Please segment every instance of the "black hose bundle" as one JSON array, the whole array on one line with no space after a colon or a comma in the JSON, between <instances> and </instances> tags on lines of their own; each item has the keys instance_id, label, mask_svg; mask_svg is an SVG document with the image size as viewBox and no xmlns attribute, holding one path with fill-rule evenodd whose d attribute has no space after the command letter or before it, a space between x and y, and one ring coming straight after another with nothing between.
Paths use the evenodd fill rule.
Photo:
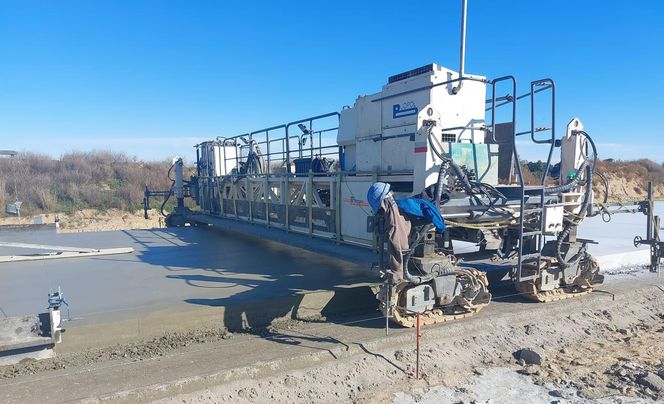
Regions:
<instances>
[{"instance_id":1,"label":"black hose bundle","mask_svg":"<svg viewBox=\"0 0 664 404\"><path fill-rule=\"evenodd\" d=\"M548 195L569 191L575 187L581 182L582 174L589 163L585 159L580 166L576 171L574 177L567 184L545 188L545 193Z\"/></svg>"},{"instance_id":2,"label":"black hose bundle","mask_svg":"<svg viewBox=\"0 0 664 404\"><path fill-rule=\"evenodd\" d=\"M583 162L576 171L573 179L569 183L559 186L550 187L545 189L546 194L552 194L569 191L579 184L581 181L581 175L589 164L591 168L594 173L597 161L597 152L596 147L593 141L588 134L584 131L576 131L573 133L583 135L587 139L591 146L593 150L593 156L591 164L589 161L588 156L586 156Z\"/></svg>"},{"instance_id":3,"label":"black hose bundle","mask_svg":"<svg viewBox=\"0 0 664 404\"><path fill-rule=\"evenodd\" d=\"M171 178L171 174L173 169L177 163L178 162L174 162L170 167L167 173L167 178L172 181L170 186L169 188L169 192L164 199L160 207L160 212L165 218L167 215L164 211L164 209L171 196L172 194L173 196L173 188L175 184L175 179Z\"/></svg>"},{"instance_id":4,"label":"black hose bundle","mask_svg":"<svg viewBox=\"0 0 664 404\"><path fill-rule=\"evenodd\" d=\"M248 154L247 159L245 163L245 167L244 174L262 174L264 171L264 167L265 163L259 146L255 145L255 149L250 149L250 153Z\"/></svg>"},{"instance_id":5,"label":"black hose bundle","mask_svg":"<svg viewBox=\"0 0 664 404\"><path fill-rule=\"evenodd\" d=\"M438 207L442 198L445 173L451 168L455 176L461 183L466 193L470 196L474 197L477 203L483 205L483 201L476 196L483 195L491 199L497 198L502 199L506 199L504 195L491 185L475 181L470 181L463 169L448 157L441 154L434 144L432 138L432 131L433 125L429 125L428 130L428 143L434 153L442 162L439 171L435 194L435 203ZM493 202L489 207L492 208Z\"/></svg>"},{"instance_id":6,"label":"black hose bundle","mask_svg":"<svg viewBox=\"0 0 664 404\"><path fill-rule=\"evenodd\" d=\"M405 279L410 282L417 285L427 282L434 278L435 274L431 273L421 276L417 276L410 274L408 267L409 267L409 262L416 248L420 243L425 234L430 231L433 226L434 225L428 224L422 227L415 242L411 244L411 246L409 249L403 262L403 274Z\"/></svg>"},{"instance_id":7,"label":"black hose bundle","mask_svg":"<svg viewBox=\"0 0 664 404\"><path fill-rule=\"evenodd\" d=\"M442 199L445 176L446 173L449 169L449 162L444 159L440 166L436 187L435 194L435 205L436 207L440 206L441 199Z\"/></svg>"},{"instance_id":8,"label":"black hose bundle","mask_svg":"<svg viewBox=\"0 0 664 404\"><path fill-rule=\"evenodd\" d=\"M231 181L235 184L248 175L254 175L266 173L267 166L261 150L259 146L255 144L255 140L249 143L249 151L246 160L239 163L239 167L234 168L231 172L230 177ZM225 177L222 181L226 181Z\"/></svg>"},{"instance_id":9,"label":"black hose bundle","mask_svg":"<svg viewBox=\"0 0 664 404\"><path fill-rule=\"evenodd\" d=\"M580 207L579 215L576 218L576 220L570 220L565 226L562 232L558 236L556 246L556 257L561 268L568 267L567 263L562 255L562 246L574 227L575 227L586 217L592 193L592 178L594 169L597 159L597 150L594 142L588 134L584 131L577 131L574 133L582 135L585 137L591 146L593 151L593 159L591 164L585 164L588 160L586 159L580 168L584 167L586 172L585 177L585 187L586 187L583 201ZM579 255L578 253L573 260L575 260Z\"/></svg>"}]
</instances>

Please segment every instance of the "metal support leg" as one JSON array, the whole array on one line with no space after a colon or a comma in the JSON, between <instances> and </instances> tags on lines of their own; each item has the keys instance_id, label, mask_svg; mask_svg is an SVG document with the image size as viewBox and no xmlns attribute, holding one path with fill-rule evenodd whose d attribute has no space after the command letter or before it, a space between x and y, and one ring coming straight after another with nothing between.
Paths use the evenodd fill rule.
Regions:
<instances>
[{"instance_id":1,"label":"metal support leg","mask_svg":"<svg viewBox=\"0 0 664 404\"><path fill-rule=\"evenodd\" d=\"M639 206L639 210L646 215L646 238L644 239L637 235L634 240L634 246L637 247L641 245L648 245L650 250L650 263L649 268L650 272L657 273L659 274L660 263L664 249L664 242L661 241L659 233L660 227L660 219L658 216L654 216L654 206L652 182L649 181L647 191L647 200L640 203Z\"/></svg>"}]
</instances>

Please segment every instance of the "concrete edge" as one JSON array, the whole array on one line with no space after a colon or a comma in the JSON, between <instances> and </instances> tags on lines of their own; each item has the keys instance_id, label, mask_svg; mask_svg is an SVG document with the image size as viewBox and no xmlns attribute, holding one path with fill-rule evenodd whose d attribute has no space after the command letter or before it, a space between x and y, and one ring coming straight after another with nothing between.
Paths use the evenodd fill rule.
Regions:
<instances>
[{"instance_id":1,"label":"concrete edge","mask_svg":"<svg viewBox=\"0 0 664 404\"><path fill-rule=\"evenodd\" d=\"M332 290L315 291L249 302L239 302L224 306L223 301L210 300L207 304L179 310L162 310L144 315L138 314L134 317L99 323L93 321L87 324L75 325L65 323L66 330L62 342L56 346L56 353L68 353L77 352L159 337L166 333L181 332L198 328L226 328L232 332L241 332L267 326L276 322L291 320L305 320L320 319L340 315L371 312L377 308L378 302L375 296L377 290L375 285L367 283L348 287L338 287Z\"/></svg>"},{"instance_id":2,"label":"concrete edge","mask_svg":"<svg viewBox=\"0 0 664 404\"><path fill-rule=\"evenodd\" d=\"M646 265L650 262L650 255L649 250L644 250L644 249L627 252L595 256L600 266L600 271L614 270L622 267Z\"/></svg>"}]
</instances>

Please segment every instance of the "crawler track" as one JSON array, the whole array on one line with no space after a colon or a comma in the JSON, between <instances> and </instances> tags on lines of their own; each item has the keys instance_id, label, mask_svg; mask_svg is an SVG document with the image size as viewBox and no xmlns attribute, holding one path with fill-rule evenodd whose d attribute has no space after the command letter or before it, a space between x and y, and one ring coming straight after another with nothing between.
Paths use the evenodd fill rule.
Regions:
<instances>
[{"instance_id":1,"label":"crawler track","mask_svg":"<svg viewBox=\"0 0 664 404\"><path fill-rule=\"evenodd\" d=\"M486 274L477 270L467 268L458 271L458 274L463 274L475 277L484 289L476 296L472 302L466 301L463 306L443 307L438 307L420 314L421 325L429 325L468 318L478 312L483 308L488 305L491 299L491 295L488 291L488 280ZM393 314L392 318L394 322L406 328L410 328L416 326L417 314L408 312L401 307L397 306L393 310Z\"/></svg>"},{"instance_id":2,"label":"crawler track","mask_svg":"<svg viewBox=\"0 0 664 404\"><path fill-rule=\"evenodd\" d=\"M538 291L536 285L532 282L523 282L516 285L517 290L529 299L540 302L545 303L583 296L592 292L594 288L587 286L584 287L575 285L570 287L558 288L548 291Z\"/></svg>"},{"instance_id":3,"label":"crawler track","mask_svg":"<svg viewBox=\"0 0 664 404\"><path fill-rule=\"evenodd\" d=\"M480 311L485 305L480 305L467 312L452 314L446 314L440 309L435 309L421 314L420 317L421 325L428 325L463 319L468 318ZM397 307L394 311L393 318L394 322L406 328L413 328L416 324L416 314L407 314Z\"/></svg>"}]
</instances>

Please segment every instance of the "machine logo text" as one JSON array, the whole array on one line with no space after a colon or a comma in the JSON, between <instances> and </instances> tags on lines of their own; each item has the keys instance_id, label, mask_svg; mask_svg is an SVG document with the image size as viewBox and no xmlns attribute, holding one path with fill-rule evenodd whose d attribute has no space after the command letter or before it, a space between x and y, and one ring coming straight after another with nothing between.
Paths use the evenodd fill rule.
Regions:
<instances>
[{"instance_id":1,"label":"machine logo text","mask_svg":"<svg viewBox=\"0 0 664 404\"><path fill-rule=\"evenodd\" d=\"M394 104L392 108L393 112L393 119L401 118L418 114L418 109L414 102L409 101L399 104Z\"/></svg>"}]
</instances>

